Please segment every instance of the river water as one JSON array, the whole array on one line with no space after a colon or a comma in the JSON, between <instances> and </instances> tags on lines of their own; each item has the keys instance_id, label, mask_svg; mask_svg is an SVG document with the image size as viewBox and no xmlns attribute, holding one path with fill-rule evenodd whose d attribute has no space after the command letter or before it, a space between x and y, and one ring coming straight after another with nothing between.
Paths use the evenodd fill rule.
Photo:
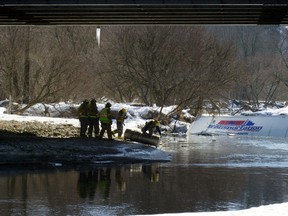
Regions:
<instances>
[{"instance_id":1,"label":"river water","mask_svg":"<svg viewBox=\"0 0 288 216\"><path fill-rule=\"evenodd\" d=\"M26 168L16 169L1 167L0 176L0 215L4 216L61 215L94 215L126 215L216 211L245 209L262 205L286 202L288 201L288 139L229 136L206 137L202 136L192 136L190 137L163 137L160 148L172 155L172 161L167 163L139 164L127 165L96 165L92 167L76 167L68 169L61 167L45 170L37 168Z\"/></svg>"}]
</instances>

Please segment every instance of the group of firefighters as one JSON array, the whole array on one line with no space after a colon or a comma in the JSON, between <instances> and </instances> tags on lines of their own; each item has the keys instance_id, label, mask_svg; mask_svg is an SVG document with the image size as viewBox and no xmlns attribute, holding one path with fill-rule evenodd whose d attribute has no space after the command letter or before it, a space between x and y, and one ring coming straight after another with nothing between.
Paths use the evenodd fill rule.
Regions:
<instances>
[{"instance_id":1,"label":"group of firefighters","mask_svg":"<svg viewBox=\"0 0 288 216\"><path fill-rule=\"evenodd\" d=\"M92 137L94 130L94 136L97 138L102 139L105 132L106 131L109 139L114 139L111 137L118 133L118 138L122 137L124 122L126 116L127 110L123 108L118 112L116 120L117 129L112 131L111 127L112 125L111 103L106 103L105 107L99 112L96 104L96 100L94 98L89 102L86 98L79 107L78 110L79 114L80 126L80 137L86 137L88 134L88 137ZM141 130L143 134L147 134L147 130L150 136L152 136L154 130L156 129L160 136L161 134L160 127L160 122L157 120L150 120L152 121L146 122L145 126ZM101 129L100 131L99 122L101 123Z\"/></svg>"}]
</instances>

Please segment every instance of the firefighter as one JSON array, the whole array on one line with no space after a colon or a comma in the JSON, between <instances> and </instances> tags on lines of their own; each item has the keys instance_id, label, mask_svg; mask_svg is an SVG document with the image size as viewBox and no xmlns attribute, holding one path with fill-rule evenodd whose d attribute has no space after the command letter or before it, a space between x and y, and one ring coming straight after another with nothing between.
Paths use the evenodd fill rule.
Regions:
<instances>
[{"instance_id":1,"label":"firefighter","mask_svg":"<svg viewBox=\"0 0 288 216\"><path fill-rule=\"evenodd\" d=\"M88 135L90 137L92 137L93 131L94 129L94 133L95 137L98 137L99 135L99 123L98 108L96 104L96 100L94 99L93 98L90 102L88 109L89 120Z\"/></svg>"},{"instance_id":2,"label":"firefighter","mask_svg":"<svg viewBox=\"0 0 288 216\"><path fill-rule=\"evenodd\" d=\"M161 136L160 126L160 122L157 120L152 120L148 122L147 121L144 127L142 128L142 132L143 134L147 134L147 130L148 132L148 133L151 137L153 133L155 129L156 129L156 130L159 134Z\"/></svg>"},{"instance_id":3,"label":"firefighter","mask_svg":"<svg viewBox=\"0 0 288 216\"><path fill-rule=\"evenodd\" d=\"M126 117L127 110L123 108L124 109L121 109L118 113L116 121L117 121L117 129L113 131L113 135L117 133L118 133L118 138L121 138L123 131L124 121Z\"/></svg>"},{"instance_id":4,"label":"firefighter","mask_svg":"<svg viewBox=\"0 0 288 216\"><path fill-rule=\"evenodd\" d=\"M88 108L89 102L86 98L79 107L78 109L80 125L80 137L86 137L86 132L89 124L88 113Z\"/></svg>"},{"instance_id":5,"label":"firefighter","mask_svg":"<svg viewBox=\"0 0 288 216\"><path fill-rule=\"evenodd\" d=\"M110 110L111 105L112 104L108 103L104 106L106 107L102 109L99 115L99 119L101 123L101 129L100 133L99 138L102 139L105 132L106 130L108 135L108 139L112 139L112 133L111 129L112 121L111 108Z\"/></svg>"}]
</instances>

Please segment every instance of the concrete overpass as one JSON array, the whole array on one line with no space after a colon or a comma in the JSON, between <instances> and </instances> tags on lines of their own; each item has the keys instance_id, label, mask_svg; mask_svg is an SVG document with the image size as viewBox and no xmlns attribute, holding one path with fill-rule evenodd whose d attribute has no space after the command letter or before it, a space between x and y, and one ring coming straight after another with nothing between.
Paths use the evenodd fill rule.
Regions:
<instances>
[{"instance_id":1,"label":"concrete overpass","mask_svg":"<svg viewBox=\"0 0 288 216\"><path fill-rule=\"evenodd\" d=\"M288 24L288 0L0 0L0 25L201 25L212 24L212 25L225 24L231 25L246 24L258 25L261 24Z\"/></svg>"}]
</instances>

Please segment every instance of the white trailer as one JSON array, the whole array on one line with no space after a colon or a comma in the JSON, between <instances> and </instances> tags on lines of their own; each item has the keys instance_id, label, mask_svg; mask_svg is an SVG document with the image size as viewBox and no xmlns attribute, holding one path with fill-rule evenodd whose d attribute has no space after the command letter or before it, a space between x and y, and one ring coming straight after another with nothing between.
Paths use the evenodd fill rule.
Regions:
<instances>
[{"instance_id":1,"label":"white trailer","mask_svg":"<svg viewBox=\"0 0 288 216\"><path fill-rule=\"evenodd\" d=\"M190 127L189 130L190 134L217 135L223 134L230 135L238 135L259 136L263 136L288 137L288 115L266 116L267 115L261 116L262 115L248 116L240 115L238 116L201 116L197 117Z\"/></svg>"}]
</instances>

